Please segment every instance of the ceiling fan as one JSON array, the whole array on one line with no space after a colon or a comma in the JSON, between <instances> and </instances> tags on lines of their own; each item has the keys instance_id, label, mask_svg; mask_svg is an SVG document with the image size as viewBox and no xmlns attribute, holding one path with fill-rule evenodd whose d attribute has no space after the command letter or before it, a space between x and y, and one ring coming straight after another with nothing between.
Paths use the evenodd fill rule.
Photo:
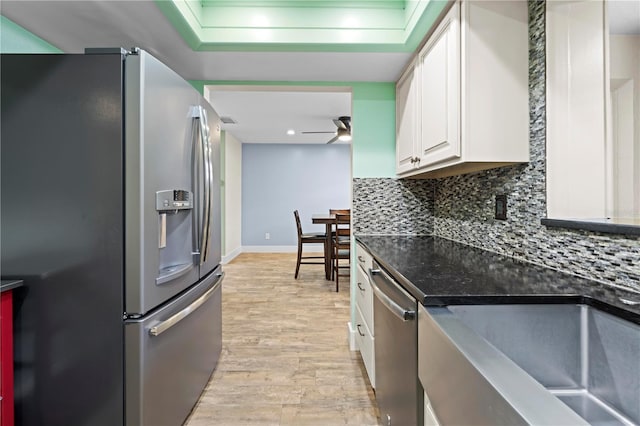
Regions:
<instances>
[{"instance_id":1,"label":"ceiling fan","mask_svg":"<svg viewBox=\"0 0 640 426\"><path fill-rule=\"evenodd\" d=\"M333 119L334 124L336 125L337 129L336 131L307 131L300 132L303 134L313 134L328 133L336 135L332 139L327 142L328 145L339 140L342 141L351 141L351 126L350 122L351 118L348 116L342 116L337 119Z\"/></svg>"}]
</instances>

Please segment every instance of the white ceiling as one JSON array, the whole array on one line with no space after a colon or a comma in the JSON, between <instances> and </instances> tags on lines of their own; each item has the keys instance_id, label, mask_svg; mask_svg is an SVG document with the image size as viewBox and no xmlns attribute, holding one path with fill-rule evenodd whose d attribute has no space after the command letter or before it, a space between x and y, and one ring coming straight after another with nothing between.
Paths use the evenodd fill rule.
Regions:
<instances>
[{"instance_id":1,"label":"white ceiling","mask_svg":"<svg viewBox=\"0 0 640 426\"><path fill-rule=\"evenodd\" d=\"M87 47L141 47L160 59L186 79L194 80L318 81L353 81L390 82L395 81L410 57L410 53L283 52L201 52L191 50L152 0L99 1L21 1L1 0L0 13L65 52L80 53ZM210 100L220 116L232 116L239 124L225 127L242 142L261 143L324 143L331 138L332 134L302 135L300 131L336 130L332 119L344 115L351 116L351 93L285 92L280 93L260 91L243 92L237 91L217 92ZM296 136L285 135L288 128L296 130Z\"/></svg>"},{"instance_id":2,"label":"white ceiling","mask_svg":"<svg viewBox=\"0 0 640 426\"><path fill-rule=\"evenodd\" d=\"M239 90L235 88L211 87L209 99L218 114L232 118L238 124L226 124L222 127L244 143L324 143L333 138L334 133L320 134L302 134L303 131L322 131L335 132L336 127L332 120L342 116L351 116L351 92L318 92L316 88L297 88L296 92L289 88L255 88ZM294 135L286 135L289 129L296 131Z\"/></svg>"}]
</instances>

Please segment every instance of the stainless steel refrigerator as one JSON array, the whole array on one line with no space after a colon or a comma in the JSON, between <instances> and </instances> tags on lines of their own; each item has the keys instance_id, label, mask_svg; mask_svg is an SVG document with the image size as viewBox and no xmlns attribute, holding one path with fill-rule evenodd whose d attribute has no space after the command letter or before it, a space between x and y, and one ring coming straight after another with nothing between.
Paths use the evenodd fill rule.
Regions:
<instances>
[{"instance_id":1,"label":"stainless steel refrigerator","mask_svg":"<svg viewBox=\"0 0 640 426\"><path fill-rule=\"evenodd\" d=\"M3 54L0 60L1 98L1 277L24 279L25 285L14 293L14 336L16 424L21 425L180 425L188 416L216 366L221 350L221 228L219 160L220 128L216 112L190 84L150 54L140 49L93 49L81 54Z\"/></svg>"}]
</instances>

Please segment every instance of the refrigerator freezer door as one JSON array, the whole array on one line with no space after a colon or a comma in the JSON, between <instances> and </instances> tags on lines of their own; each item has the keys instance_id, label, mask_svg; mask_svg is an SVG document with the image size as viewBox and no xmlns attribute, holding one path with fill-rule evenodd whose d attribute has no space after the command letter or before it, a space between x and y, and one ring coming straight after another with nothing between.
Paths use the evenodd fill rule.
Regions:
<instances>
[{"instance_id":1,"label":"refrigerator freezer door","mask_svg":"<svg viewBox=\"0 0 640 426\"><path fill-rule=\"evenodd\" d=\"M198 399L217 363L221 352L221 294L222 274L219 268L199 284L144 319L125 321L125 328L126 408L126 426L178 425L183 423Z\"/></svg>"},{"instance_id":2,"label":"refrigerator freezer door","mask_svg":"<svg viewBox=\"0 0 640 426\"><path fill-rule=\"evenodd\" d=\"M195 121L190 112L200 99L197 91L172 70L143 50L136 55L127 56L125 63L125 168L125 226L125 251L126 255L125 272L125 312L129 315L142 315L194 284L199 278L198 258L193 234L194 208L158 209L157 202L158 194L175 194L175 202L184 205L183 194L191 194L193 190L192 167L195 143L194 127ZM173 205L173 200L167 200L168 205Z\"/></svg>"}]
</instances>

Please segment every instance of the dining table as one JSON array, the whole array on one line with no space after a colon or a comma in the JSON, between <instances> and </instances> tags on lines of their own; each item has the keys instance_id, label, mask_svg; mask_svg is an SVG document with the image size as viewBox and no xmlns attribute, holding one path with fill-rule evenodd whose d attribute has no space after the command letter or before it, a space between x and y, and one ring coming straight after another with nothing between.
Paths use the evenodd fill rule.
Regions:
<instances>
[{"instance_id":1,"label":"dining table","mask_svg":"<svg viewBox=\"0 0 640 426\"><path fill-rule=\"evenodd\" d=\"M331 244L332 226L335 222L336 216L335 214L325 213L320 213L316 214L312 214L312 224L324 224L326 227L326 234L324 245L324 252L325 274L327 280L331 280L331 261L332 257L331 248Z\"/></svg>"}]
</instances>

